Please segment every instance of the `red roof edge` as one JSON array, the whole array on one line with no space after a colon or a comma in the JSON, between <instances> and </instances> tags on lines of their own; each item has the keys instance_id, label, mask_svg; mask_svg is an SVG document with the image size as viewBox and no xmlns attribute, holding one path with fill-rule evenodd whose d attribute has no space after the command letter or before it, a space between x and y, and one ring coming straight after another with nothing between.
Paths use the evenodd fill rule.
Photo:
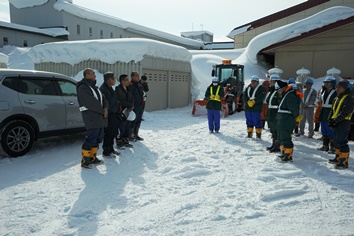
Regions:
<instances>
[{"instance_id":1,"label":"red roof edge","mask_svg":"<svg viewBox=\"0 0 354 236\"><path fill-rule=\"evenodd\" d=\"M278 20L289 16L300 12L316 6L331 1L329 0L309 0L307 1L281 11L275 13L259 19L255 21L242 25L233 29L234 30L236 30L244 27L250 25L250 27L246 31L251 30Z\"/></svg>"},{"instance_id":2,"label":"red roof edge","mask_svg":"<svg viewBox=\"0 0 354 236\"><path fill-rule=\"evenodd\" d=\"M330 24L320 28L318 28L302 34L296 37L277 43L269 46L259 51L262 52L276 48L293 42L310 37L324 32L329 31L336 28L344 26L348 24L354 23L354 16L353 16L343 20L337 21L337 22Z\"/></svg>"}]
</instances>

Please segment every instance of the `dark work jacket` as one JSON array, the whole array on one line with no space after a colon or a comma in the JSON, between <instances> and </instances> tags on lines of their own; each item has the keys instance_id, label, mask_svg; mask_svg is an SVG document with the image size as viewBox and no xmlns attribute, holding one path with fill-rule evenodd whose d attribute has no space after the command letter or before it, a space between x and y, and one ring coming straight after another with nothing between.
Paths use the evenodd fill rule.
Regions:
<instances>
[{"instance_id":1,"label":"dark work jacket","mask_svg":"<svg viewBox=\"0 0 354 236\"><path fill-rule=\"evenodd\" d=\"M338 101L335 107L333 104L331 111L330 111L328 120L332 119L336 125L331 129L337 130L346 129L350 129L350 125L351 121L350 119L348 120L344 118L348 116L348 115L352 113L354 108L354 104L352 94L349 88L348 87L343 94L340 94L334 99ZM346 95L347 95L343 101L340 108L339 113L336 117L332 117L334 113L334 112L339 104L339 102L345 94Z\"/></svg>"},{"instance_id":2,"label":"dark work jacket","mask_svg":"<svg viewBox=\"0 0 354 236\"><path fill-rule=\"evenodd\" d=\"M131 84L129 86L131 90L134 102L134 111L141 109L142 109L143 103L143 96L144 92L143 91L143 87L140 82L131 82Z\"/></svg>"},{"instance_id":3,"label":"dark work jacket","mask_svg":"<svg viewBox=\"0 0 354 236\"><path fill-rule=\"evenodd\" d=\"M78 101L80 107L84 108L85 106L86 110L81 112L84 124L87 129L100 128L104 128L106 119L104 117L104 108L108 108L108 104L104 96L95 85L97 81L89 79L83 79L76 84L77 93L77 97ZM102 96L101 98L100 93Z\"/></svg>"},{"instance_id":4,"label":"dark work jacket","mask_svg":"<svg viewBox=\"0 0 354 236\"><path fill-rule=\"evenodd\" d=\"M278 106L280 103L281 98L280 94L276 91L274 86L269 88L269 93L266 98L266 102L268 105L268 107L266 115L266 120L269 121L274 121L276 117L278 108L270 108L273 106Z\"/></svg>"},{"instance_id":5,"label":"dark work jacket","mask_svg":"<svg viewBox=\"0 0 354 236\"><path fill-rule=\"evenodd\" d=\"M210 87L212 87L213 95L216 95L217 89L219 85L217 86L215 86L211 85L207 87L205 94L205 99L209 101L208 102L206 106L206 109L211 110L221 110L221 101L211 100L210 99L211 94L210 93ZM221 85L219 91L218 95L220 96L220 100L222 100L224 96L224 89Z\"/></svg>"},{"instance_id":6,"label":"dark work jacket","mask_svg":"<svg viewBox=\"0 0 354 236\"><path fill-rule=\"evenodd\" d=\"M126 87L126 90L120 83L115 89L115 93L121 106L123 111L126 107L127 108L130 110L134 109L133 108L133 97L129 86Z\"/></svg>"},{"instance_id":7,"label":"dark work jacket","mask_svg":"<svg viewBox=\"0 0 354 236\"><path fill-rule=\"evenodd\" d=\"M117 113L119 110L120 112L120 106L119 101L115 93L115 92L112 87L109 87L105 82L100 86L100 90L104 95L107 101L109 106L108 107L108 112L111 113Z\"/></svg>"},{"instance_id":8,"label":"dark work jacket","mask_svg":"<svg viewBox=\"0 0 354 236\"><path fill-rule=\"evenodd\" d=\"M260 85L256 92L254 100L255 100L255 103L253 107L252 108L248 106L247 102L249 101L252 95L255 88L248 86L244 92L243 96L244 100L244 107L245 111L250 112L261 112L263 107L263 102L265 95L265 87L261 85Z\"/></svg>"}]
</instances>

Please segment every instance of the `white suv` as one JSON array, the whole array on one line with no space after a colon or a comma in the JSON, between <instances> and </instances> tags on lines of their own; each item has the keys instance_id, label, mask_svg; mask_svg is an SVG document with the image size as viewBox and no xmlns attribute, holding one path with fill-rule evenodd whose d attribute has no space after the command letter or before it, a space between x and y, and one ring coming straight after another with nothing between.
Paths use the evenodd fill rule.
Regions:
<instances>
[{"instance_id":1,"label":"white suv","mask_svg":"<svg viewBox=\"0 0 354 236\"><path fill-rule=\"evenodd\" d=\"M40 138L83 132L85 131L77 100L76 85L76 81L67 76L55 73L39 71L0 69L0 141L1 145L0 152L4 152L8 155L14 157L25 155L32 148L34 141Z\"/></svg>"}]
</instances>

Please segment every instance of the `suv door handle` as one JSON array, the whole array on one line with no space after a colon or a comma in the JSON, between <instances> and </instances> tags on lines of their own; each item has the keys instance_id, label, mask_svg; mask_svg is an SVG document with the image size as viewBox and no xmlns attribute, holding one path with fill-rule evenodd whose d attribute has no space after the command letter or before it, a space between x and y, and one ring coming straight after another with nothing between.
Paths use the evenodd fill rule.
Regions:
<instances>
[{"instance_id":1,"label":"suv door handle","mask_svg":"<svg viewBox=\"0 0 354 236\"><path fill-rule=\"evenodd\" d=\"M24 102L24 103L31 104L35 104L37 102L33 100L27 100L25 101Z\"/></svg>"},{"instance_id":2,"label":"suv door handle","mask_svg":"<svg viewBox=\"0 0 354 236\"><path fill-rule=\"evenodd\" d=\"M67 105L72 106L76 105L75 104L74 102L67 102Z\"/></svg>"}]
</instances>

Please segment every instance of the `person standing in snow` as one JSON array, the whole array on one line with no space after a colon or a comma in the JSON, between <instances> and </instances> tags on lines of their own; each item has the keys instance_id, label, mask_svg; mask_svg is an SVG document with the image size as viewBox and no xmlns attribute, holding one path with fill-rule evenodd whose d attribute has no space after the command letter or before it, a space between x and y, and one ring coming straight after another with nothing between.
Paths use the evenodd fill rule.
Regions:
<instances>
[{"instance_id":1,"label":"person standing in snow","mask_svg":"<svg viewBox=\"0 0 354 236\"><path fill-rule=\"evenodd\" d=\"M267 104L266 99L264 99L262 109L261 115L262 129L264 129L266 120L266 116L268 108L268 102ZM269 73L268 75L267 73L266 78L263 82L262 85L265 89L265 97L266 97L269 91ZM268 126L269 128L269 123Z\"/></svg>"},{"instance_id":2,"label":"person standing in snow","mask_svg":"<svg viewBox=\"0 0 354 236\"><path fill-rule=\"evenodd\" d=\"M147 93L149 90L149 88L147 80L147 76L143 75L142 77L141 75L141 80L139 82L143 87L144 94L143 99L143 113L145 109L145 106L147 98ZM142 119L143 121L143 118Z\"/></svg>"},{"instance_id":3,"label":"person standing in snow","mask_svg":"<svg viewBox=\"0 0 354 236\"><path fill-rule=\"evenodd\" d=\"M268 107L266 115L266 119L271 133L272 140L272 144L270 147L266 147L269 152L278 152L280 151L279 147L280 147L279 141L277 139L277 128L276 117L278 109L278 107L281 98L279 93L277 92L278 86L276 86L276 81L281 80L279 76L280 75L274 74L270 77L269 83L270 87L269 86L269 91L267 95L265 100L268 105Z\"/></svg>"},{"instance_id":4,"label":"person standing in snow","mask_svg":"<svg viewBox=\"0 0 354 236\"><path fill-rule=\"evenodd\" d=\"M138 81L140 81L140 77L138 72L135 71L131 73L131 81L129 86L132 94L133 96L134 106L133 111L135 112L136 116L135 120L131 122L131 133L130 140L135 141L141 141L145 140L143 138L139 136L139 132L142 119L143 112L144 96L144 90L142 84Z\"/></svg>"},{"instance_id":5,"label":"person standing in snow","mask_svg":"<svg viewBox=\"0 0 354 236\"><path fill-rule=\"evenodd\" d=\"M207 87L205 94L205 98L204 99L208 101L206 106L208 117L208 124L209 132L212 133L214 132L219 133L220 127L220 112L222 107L221 100L224 96L224 89L223 87L219 85L219 78L217 77L213 77L211 85Z\"/></svg>"},{"instance_id":6,"label":"person standing in snow","mask_svg":"<svg viewBox=\"0 0 354 236\"><path fill-rule=\"evenodd\" d=\"M316 90L312 88L312 86L314 82L312 78L307 78L305 82L305 84L306 88L304 90L303 95L304 93L304 97L302 100L301 108L300 112L303 117L303 118L300 122L300 134L298 135L304 135L304 132L306 121L308 122L308 138L312 138L314 134L314 109L317 96L317 92Z\"/></svg>"},{"instance_id":7,"label":"person standing in snow","mask_svg":"<svg viewBox=\"0 0 354 236\"><path fill-rule=\"evenodd\" d=\"M102 149L103 147L103 157L115 157L115 155L120 155L120 153L116 151L113 146L114 145L114 141L117 135L120 122L117 117L118 113L122 111L118 100L114 90L112 87L116 84L116 79L111 71L104 74L104 83L100 86L100 90L104 95L107 100L109 105L108 110L108 126L104 128L104 135Z\"/></svg>"},{"instance_id":8,"label":"person standing in snow","mask_svg":"<svg viewBox=\"0 0 354 236\"><path fill-rule=\"evenodd\" d=\"M245 107L245 113L247 129L247 134L248 132L247 138L252 138L253 134L254 126L256 129L256 138L261 139L262 128L261 115L263 105L263 101L265 96L265 89L259 82L259 78L256 74L251 77L251 81L249 85L246 89L243 96Z\"/></svg>"},{"instance_id":9,"label":"person standing in snow","mask_svg":"<svg viewBox=\"0 0 354 236\"><path fill-rule=\"evenodd\" d=\"M77 97L84 124L87 130L86 137L84 142L82 146L82 159L81 166L85 168L92 168L90 164L100 164L104 162L97 158L97 154L99 147L99 143L102 142L105 123L108 116L108 104L104 97L98 88L95 86L96 82L96 76L94 71L90 68L86 68L83 73L84 78L77 83Z\"/></svg>"},{"instance_id":10,"label":"person standing in snow","mask_svg":"<svg viewBox=\"0 0 354 236\"><path fill-rule=\"evenodd\" d=\"M353 112L354 106L353 98L352 93L349 87L349 81L343 80L338 82L335 89L336 89L337 96L334 100L331 110L329 114L328 124L334 132L334 138L335 152L336 154L334 159L330 159L329 163L335 164L336 169L348 168L348 161L349 157L350 149L348 145L348 134L350 130L351 118Z\"/></svg>"},{"instance_id":11,"label":"person standing in snow","mask_svg":"<svg viewBox=\"0 0 354 236\"><path fill-rule=\"evenodd\" d=\"M118 100L121 106L122 106L123 112L126 108L129 112L133 110L134 105L133 98L129 85L129 80L128 76L129 75L123 74L119 76L119 80L120 84L115 88L115 93ZM134 146L133 145L129 143L131 122L127 120L126 120L122 122L119 128L119 133L116 140L118 148L123 150L125 146L130 148Z\"/></svg>"},{"instance_id":12,"label":"person standing in snow","mask_svg":"<svg viewBox=\"0 0 354 236\"><path fill-rule=\"evenodd\" d=\"M281 94L282 98L278 107L278 110L276 118L277 120L277 128L278 132L277 136L279 140L282 153L279 157L280 157L282 162L292 161L292 158L294 145L292 141L292 134L294 127L295 129L296 121L297 117L299 117L299 111L301 100L296 93L296 91L291 84L289 85L284 81L279 80L277 83L279 87L278 93Z\"/></svg>"},{"instance_id":13,"label":"person standing in snow","mask_svg":"<svg viewBox=\"0 0 354 236\"><path fill-rule=\"evenodd\" d=\"M330 152L331 154L335 154L333 138L334 136L334 131L329 127L328 122L328 117L332 107L332 105L336 96L337 96L335 88L336 81L335 77L331 76L327 76L324 81L324 85L325 89L322 91L321 98L322 102L322 106L319 118L320 123L321 131L323 137L322 139L323 143L322 147L318 148L317 149L317 150L321 151Z\"/></svg>"}]
</instances>

